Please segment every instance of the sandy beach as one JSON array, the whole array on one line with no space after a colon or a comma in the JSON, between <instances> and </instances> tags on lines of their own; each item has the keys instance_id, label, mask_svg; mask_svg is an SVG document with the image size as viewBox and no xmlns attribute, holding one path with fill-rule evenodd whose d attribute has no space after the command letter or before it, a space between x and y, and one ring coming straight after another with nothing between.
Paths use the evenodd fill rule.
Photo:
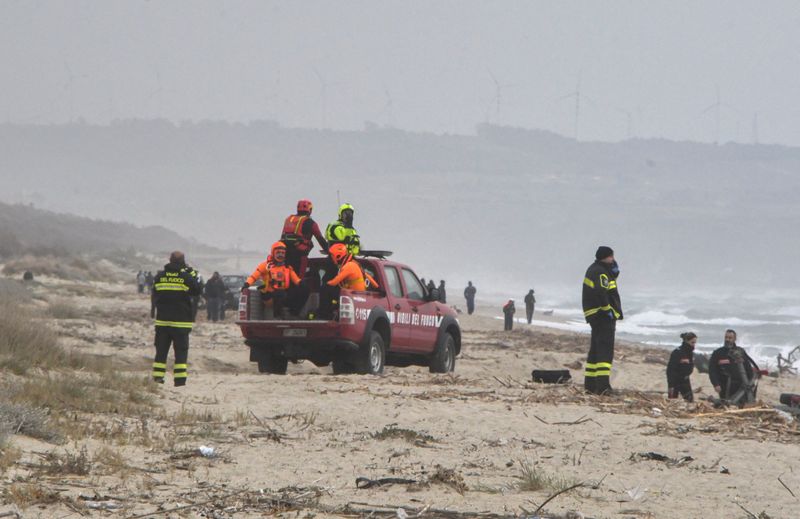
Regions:
<instances>
[{"instance_id":1,"label":"sandy beach","mask_svg":"<svg viewBox=\"0 0 800 519\"><path fill-rule=\"evenodd\" d=\"M191 337L188 384L185 388L154 387L149 411L136 414L74 412L69 415L91 433L56 444L16 434L11 441L21 456L2 476L4 510L18 510L26 518L94 516L113 517L399 517L479 517L520 516L606 518L791 518L800 516L800 473L797 469L798 426L764 405L746 412L723 412L701 401L712 391L706 375L695 372L692 379L699 403L666 400L665 366L669 351L618 342L612 384L620 394L610 397L587 396L580 390L588 336L525 325L505 333L493 309L480 308L474 316L460 315L464 345L453 375L432 375L424 368L387 368L385 376L332 376L330 368L318 368L309 363L290 365L288 376L258 375L229 311L227 323L207 323L202 315ZM55 296L78 309L70 318L44 318L68 348L113 358L117 370L145 378L153 355L149 300L128 284L92 282L88 287L45 279L48 299ZM36 470L46 452L75 455L83 449L91 467L86 474L48 475ZM800 381L794 377L762 379L758 393L764 404L775 404L781 392L800 392ZM573 384L555 386L531 383L532 368L571 370ZM24 486L36 484L51 500L25 499ZM20 378L4 373L7 384ZM44 284L33 291L45 295Z\"/></svg>"}]
</instances>

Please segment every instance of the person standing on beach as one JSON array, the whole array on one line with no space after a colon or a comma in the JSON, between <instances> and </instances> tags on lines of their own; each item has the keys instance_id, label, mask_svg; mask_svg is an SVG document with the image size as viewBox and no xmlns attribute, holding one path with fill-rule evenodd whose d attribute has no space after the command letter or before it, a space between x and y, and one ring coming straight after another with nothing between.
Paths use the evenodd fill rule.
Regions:
<instances>
[{"instance_id":1,"label":"person standing on beach","mask_svg":"<svg viewBox=\"0 0 800 519\"><path fill-rule=\"evenodd\" d=\"M513 328L513 319L515 312L515 307L514 300L510 299L503 307L504 319L504 331L511 331Z\"/></svg>"},{"instance_id":2,"label":"person standing on beach","mask_svg":"<svg viewBox=\"0 0 800 519\"><path fill-rule=\"evenodd\" d=\"M690 377L694 369L694 351L697 341L697 335L692 332L685 332L680 335L682 342L681 346L673 351L670 357L666 371L668 387L668 397L671 399L677 399L679 394L688 402L693 402L693 392L691 384Z\"/></svg>"},{"instance_id":3,"label":"person standing on beach","mask_svg":"<svg viewBox=\"0 0 800 519\"><path fill-rule=\"evenodd\" d=\"M197 271L186 264L184 253L175 250L170 256L168 264L156 274L154 286L151 295L151 317L155 317L155 338L154 343L156 352L153 364L152 376L155 382L163 383L166 375L168 355L171 347L174 351L173 377L175 386L185 386L187 377L188 365L189 336L195 319L192 302L201 292Z\"/></svg>"},{"instance_id":4,"label":"person standing on beach","mask_svg":"<svg viewBox=\"0 0 800 519\"><path fill-rule=\"evenodd\" d=\"M585 318L591 327L591 341L586 363L584 386L587 392L595 394L608 394L612 392L610 381L614 352L616 321L623 319L620 295L618 291L617 280L619 269L614 257L614 252L610 247L601 246L596 250L595 261L586 271L582 289L582 304Z\"/></svg>"},{"instance_id":5,"label":"person standing on beach","mask_svg":"<svg viewBox=\"0 0 800 519\"><path fill-rule=\"evenodd\" d=\"M534 290L530 289L528 294L525 296L524 300L526 307L526 315L529 326L532 322L534 311L535 304L536 300L534 294Z\"/></svg>"},{"instance_id":6,"label":"person standing on beach","mask_svg":"<svg viewBox=\"0 0 800 519\"><path fill-rule=\"evenodd\" d=\"M476 289L473 285L471 281L469 281L467 286L464 291L464 296L466 300L467 310L469 315L473 315L475 308L475 303Z\"/></svg>"}]
</instances>

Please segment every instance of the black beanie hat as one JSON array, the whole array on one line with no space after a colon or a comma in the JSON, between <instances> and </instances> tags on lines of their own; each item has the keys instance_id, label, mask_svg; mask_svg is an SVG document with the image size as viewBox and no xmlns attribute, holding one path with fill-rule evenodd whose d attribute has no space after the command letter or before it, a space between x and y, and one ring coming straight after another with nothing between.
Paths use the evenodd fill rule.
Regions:
<instances>
[{"instance_id":1,"label":"black beanie hat","mask_svg":"<svg viewBox=\"0 0 800 519\"><path fill-rule=\"evenodd\" d=\"M597 250L595 256L597 260L601 260L609 257L610 256L614 255L614 251L610 247L606 246L600 246Z\"/></svg>"}]
</instances>

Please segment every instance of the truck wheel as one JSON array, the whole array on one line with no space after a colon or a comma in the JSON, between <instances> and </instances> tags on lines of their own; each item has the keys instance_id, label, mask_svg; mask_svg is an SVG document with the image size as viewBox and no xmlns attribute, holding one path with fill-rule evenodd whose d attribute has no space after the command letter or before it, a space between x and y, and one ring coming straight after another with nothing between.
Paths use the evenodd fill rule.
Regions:
<instances>
[{"instance_id":1,"label":"truck wheel","mask_svg":"<svg viewBox=\"0 0 800 519\"><path fill-rule=\"evenodd\" d=\"M347 361L343 359L336 359L332 361L332 366L333 374L336 375L349 374L353 373L353 369Z\"/></svg>"},{"instance_id":2,"label":"truck wheel","mask_svg":"<svg viewBox=\"0 0 800 519\"><path fill-rule=\"evenodd\" d=\"M288 359L282 356L270 353L258 360L258 369L260 373L279 374L286 374L288 367Z\"/></svg>"},{"instance_id":3,"label":"truck wheel","mask_svg":"<svg viewBox=\"0 0 800 519\"><path fill-rule=\"evenodd\" d=\"M368 374L377 375L383 373L385 361L385 346L383 338L377 331L371 331L369 339L366 345L361 347L357 353L356 370L359 374Z\"/></svg>"},{"instance_id":4,"label":"truck wheel","mask_svg":"<svg viewBox=\"0 0 800 519\"><path fill-rule=\"evenodd\" d=\"M452 334L448 332L444 334L442 339L438 345L431 359L429 369L430 373L448 373L454 371L456 359L456 343Z\"/></svg>"}]
</instances>

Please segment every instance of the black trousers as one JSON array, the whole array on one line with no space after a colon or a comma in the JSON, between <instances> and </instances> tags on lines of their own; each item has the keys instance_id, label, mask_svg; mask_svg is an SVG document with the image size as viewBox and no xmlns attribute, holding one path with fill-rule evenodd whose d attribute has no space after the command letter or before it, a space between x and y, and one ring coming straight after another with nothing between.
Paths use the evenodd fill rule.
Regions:
<instances>
[{"instance_id":1,"label":"black trousers","mask_svg":"<svg viewBox=\"0 0 800 519\"><path fill-rule=\"evenodd\" d=\"M616 321L610 319L602 318L590 323L591 329L591 341L585 369L585 388L589 393L602 394L611 390L610 379L614 353L614 348Z\"/></svg>"},{"instance_id":2,"label":"black trousers","mask_svg":"<svg viewBox=\"0 0 800 519\"><path fill-rule=\"evenodd\" d=\"M475 306L474 299L468 299L466 300L467 310L469 315L472 315L475 309Z\"/></svg>"},{"instance_id":3,"label":"black trousers","mask_svg":"<svg viewBox=\"0 0 800 519\"><path fill-rule=\"evenodd\" d=\"M217 321L224 318L223 311L224 300L220 297L208 297L206 301L207 307L207 317L209 321Z\"/></svg>"},{"instance_id":4,"label":"black trousers","mask_svg":"<svg viewBox=\"0 0 800 519\"><path fill-rule=\"evenodd\" d=\"M689 402L693 402L693 392L690 380L686 380L676 383L673 387L672 385L668 388L669 392L668 397L672 399L678 398L679 394L683 397L685 401Z\"/></svg>"},{"instance_id":5,"label":"black trousers","mask_svg":"<svg viewBox=\"0 0 800 519\"><path fill-rule=\"evenodd\" d=\"M318 312L321 319L333 319L334 308L338 305L338 301L340 290L338 286L330 286L326 283L336 277L338 269L330 259L325 263L325 270L320 283L320 303Z\"/></svg>"},{"instance_id":6,"label":"black trousers","mask_svg":"<svg viewBox=\"0 0 800 519\"><path fill-rule=\"evenodd\" d=\"M188 364L189 336L191 329L187 328L179 328L164 326L156 326L154 343L156 351L153 367L152 377L159 382L163 382L166 375L168 354L171 346L174 350L174 356L175 360L173 370L173 377L175 386L181 386L185 385L187 376Z\"/></svg>"},{"instance_id":7,"label":"black trousers","mask_svg":"<svg viewBox=\"0 0 800 519\"><path fill-rule=\"evenodd\" d=\"M513 329L513 315L506 314L505 316L504 329L505 331L509 331Z\"/></svg>"},{"instance_id":8,"label":"black trousers","mask_svg":"<svg viewBox=\"0 0 800 519\"><path fill-rule=\"evenodd\" d=\"M528 324L531 324L533 318L534 310L534 306L532 305L530 306L526 306L526 312L527 320Z\"/></svg>"}]
</instances>

